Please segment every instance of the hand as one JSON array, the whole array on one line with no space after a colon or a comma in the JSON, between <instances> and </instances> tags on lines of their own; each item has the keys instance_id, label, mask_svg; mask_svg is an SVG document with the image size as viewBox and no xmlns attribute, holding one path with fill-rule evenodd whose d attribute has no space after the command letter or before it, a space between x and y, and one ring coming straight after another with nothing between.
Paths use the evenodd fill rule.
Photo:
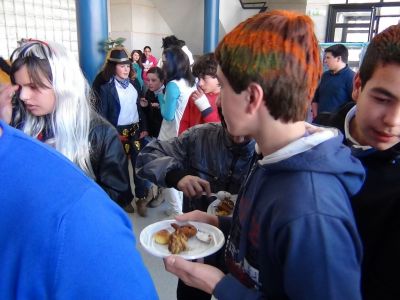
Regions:
<instances>
[{"instance_id":1,"label":"hand","mask_svg":"<svg viewBox=\"0 0 400 300\"><path fill-rule=\"evenodd\" d=\"M175 216L175 219L180 222L196 221L199 222L209 224L216 227L219 227L218 217L213 215L208 214L205 212L199 210L195 210L184 214Z\"/></svg>"},{"instance_id":2,"label":"hand","mask_svg":"<svg viewBox=\"0 0 400 300\"><path fill-rule=\"evenodd\" d=\"M140 134L139 139L145 138L144 137L149 135L148 131L142 131Z\"/></svg>"},{"instance_id":3,"label":"hand","mask_svg":"<svg viewBox=\"0 0 400 300\"><path fill-rule=\"evenodd\" d=\"M177 187L179 190L183 192L185 196L190 197L199 197L203 195L204 192L208 196L210 196L211 192L210 186L209 182L199 177L190 175L186 175L188 176L185 176L178 182Z\"/></svg>"},{"instance_id":4,"label":"hand","mask_svg":"<svg viewBox=\"0 0 400 300\"><path fill-rule=\"evenodd\" d=\"M186 285L197 288L206 292L207 293L212 294L218 282L225 276L223 272L216 268L212 266L200 263L187 261L178 256L172 255L171 256L164 258L165 269L169 272L179 277Z\"/></svg>"},{"instance_id":5,"label":"hand","mask_svg":"<svg viewBox=\"0 0 400 300\"><path fill-rule=\"evenodd\" d=\"M194 102L195 101L200 98L204 95L204 91L199 87L201 86L197 86L197 90L192 93L191 98Z\"/></svg>"},{"instance_id":6,"label":"hand","mask_svg":"<svg viewBox=\"0 0 400 300\"><path fill-rule=\"evenodd\" d=\"M12 99L16 91L18 90L19 86L17 85L4 85L0 87L0 119L1 119L8 124L11 122L12 112Z\"/></svg>"},{"instance_id":7,"label":"hand","mask_svg":"<svg viewBox=\"0 0 400 300\"><path fill-rule=\"evenodd\" d=\"M197 86L197 90L192 93L190 97L190 98L199 110L201 112L211 107L209 101L204 92L198 84Z\"/></svg>"},{"instance_id":8,"label":"hand","mask_svg":"<svg viewBox=\"0 0 400 300\"><path fill-rule=\"evenodd\" d=\"M153 102L155 103L151 103L151 106L154 108L159 108L160 106L158 102Z\"/></svg>"},{"instance_id":9,"label":"hand","mask_svg":"<svg viewBox=\"0 0 400 300\"><path fill-rule=\"evenodd\" d=\"M148 100L144 98L140 98L140 103L141 107L147 107L149 105L149 101Z\"/></svg>"}]
</instances>

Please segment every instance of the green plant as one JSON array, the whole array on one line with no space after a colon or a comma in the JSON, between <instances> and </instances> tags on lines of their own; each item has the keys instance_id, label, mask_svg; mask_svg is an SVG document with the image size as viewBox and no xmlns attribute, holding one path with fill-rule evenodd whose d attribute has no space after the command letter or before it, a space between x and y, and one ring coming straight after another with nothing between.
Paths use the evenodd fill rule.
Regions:
<instances>
[{"instance_id":1,"label":"green plant","mask_svg":"<svg viewBox=\"0 0 400 300\"><path fill-rule=\"evenodd\" d=\"M109 37L103 44L103 49L107 52L111 49L115 47L121 46L119 47L124 47L123 43L126 39L121 37L114 39L113 39Z\"/></svg>"}]
</instances>

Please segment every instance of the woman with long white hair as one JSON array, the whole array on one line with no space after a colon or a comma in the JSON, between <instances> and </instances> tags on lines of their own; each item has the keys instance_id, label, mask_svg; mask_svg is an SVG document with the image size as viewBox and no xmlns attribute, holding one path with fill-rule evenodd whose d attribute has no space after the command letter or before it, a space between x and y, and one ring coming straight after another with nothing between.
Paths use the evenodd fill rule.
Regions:
<instances>
[{"instance_id":1,"label":"woman with long white hair","mask_svg":"<svg viewBox=\"0 0 400 300\"><path fill-rule=\"evenodd\" d=\"M90 99L91 95L89 86L74 56L62 46L55 43L46 42L35 40L29 40L15 50L11 56L11 82L19 87L12 101L0 101L0 118L20 129L25 133L52 146L73 162L104 189L114 201L123 207L131 205L132 196L127 165L127 160L115 129L91 108Z\"/></svg>"}]
</instances>

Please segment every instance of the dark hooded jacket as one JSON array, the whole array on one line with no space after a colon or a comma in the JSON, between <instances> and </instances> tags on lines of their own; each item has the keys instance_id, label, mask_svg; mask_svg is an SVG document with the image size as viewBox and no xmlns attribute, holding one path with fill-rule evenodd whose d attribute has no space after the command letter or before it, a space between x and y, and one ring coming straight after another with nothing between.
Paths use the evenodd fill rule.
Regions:
<instances>
[{"instance_id":1,"label":"dark hooded jacket","mask_svg":"<svg viewBox=\"0 0 400 300\"><path fill-rule=\"evenodd\" d=\"M378 151L374 149L363 150L353 147L350 141L344 138L343 143L351 147L353 155L359 159L366 170L366 181L358 194L351 198L351 202L357 225L364 247L364 255L362 269L362 289L364 300L376 300L380 299L391 300L400 299L400 191L400 143L384 151ZM355 103L350 103L342 108L338 113L325 116L319 120L320 124L337 127L344 133L344 127L346 115Z\"/></svg>"},{"instance_id":2,"label":"dark hooded jacket","mask_svg":"<svg viewBox=\"0 0 400 300\"><path fill-rule=\"evenodd\" d=\"M360 274L362 249L352 212L349 197L357 193L363 183L364 171L359 161L350 155L350 150L342 144L342 136L336 129L317 129L318 133L312 133L278 151L255 162L238 197L230 228L225 254L226 262L229 272L217 285L213 293L219 299L300 299L304 300L317 299L361 299L360 286ZM331 131L331 136L326 137L326 131Z\"/></svg>"}]
</instances>

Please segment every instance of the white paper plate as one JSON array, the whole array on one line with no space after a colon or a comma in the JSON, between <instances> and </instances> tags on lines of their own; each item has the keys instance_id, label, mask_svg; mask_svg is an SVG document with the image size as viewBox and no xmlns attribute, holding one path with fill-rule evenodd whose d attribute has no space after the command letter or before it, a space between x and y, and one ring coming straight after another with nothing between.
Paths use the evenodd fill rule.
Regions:
<instances>
[{"instance_id":1,"label":"white paper plate","mask_svg":"<svg viewBox=\"0 0 400 300\"><path fill-rule=\"evenodd\" d=\"M188 241L189 250L187 250L177 254L185 259L189 260L201 258L208 256L218 251L223 245L225 241L224 235L217 227L204 223L191 221L182 223L175 220L165 220L147 226L140 232L140 243L149 253L157 257L166 257L172 255L168 249L168 245L161 245L156 243L153 236L158 231L164 229L168 230L171 234L175 230L169 225L172 223L176 223L180 225L186 224L188 223L194 226L200 231L208 233L212 236L212 241L208 244L200 241L195 237L190 238Z\"/></svg>"},{"instance_id":2,"label":"white paper plate","mask_svg":"<svg viewBox=\"0 0 400 300\"><path fill-rule=\"evenodd\" d=\"M216 212L217 207L220 203L221 201L220 199L216 199L208 206L207 213L213 215L217 215L217 210ZM235 205L236 203L237 195L231 195L230 198L234 203ZM229 215L226 216L232 216L233 211L232 209L232 213Z\"/></svg>"}]
</instances>

